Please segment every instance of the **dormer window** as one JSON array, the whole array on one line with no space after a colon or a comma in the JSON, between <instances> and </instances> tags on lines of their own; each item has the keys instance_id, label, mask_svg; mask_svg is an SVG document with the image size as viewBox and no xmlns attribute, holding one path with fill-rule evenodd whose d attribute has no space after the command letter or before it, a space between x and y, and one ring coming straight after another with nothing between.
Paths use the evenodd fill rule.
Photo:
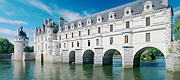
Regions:
<instances>
[{"instance_id":1,"label":"dormer window","mask_svg":"<svg viewBox=\"0 0 180 80\"><path fill-rule=\"evenodd\" d=\"M102 18L99 14L96 18L97 18L97 23L98 23L102 22Z\"/></svg>"},{"instance_id":2,"label":"dormer window","mask_svg":"<svg viewBox=\"0 0 180 80\"><path fill-rule=\"evenodd\" d=\"M152 11L154 6L152 5L152 1L148 1L144 3L144 11L142 12L147 12Z\"/></svg>"},{"instance_id":3,"label":"dormer window","mask_svg":"<svg viewBox=\"0 0 180 80\"><path fill-rule=\"evenodd\" d=\"M111 12L107 15L109 15L109 20L111 20L115 19L115 15L114 12Z\"/></svg>"},{"instance_id":4,"label":"dormer window","mask_svg":"<svg viewBox=\"0 0 180 80\"><path fill-rule=\"evenodd\" d=\"M92 22L90 18L88 18L87 21L87 25L91 25Z\"/></svg>"},{"instance_id":5,"label":"dormer window","mask_svg":"<svg viewBox=\"0 0 180 80\"><path fill-rule=\"evenodd\" d=\"M71 23L71 29L74 29L75 26L74 23Z\"/></svg>"},{"instance_id":6,"label":"dormer window","mask_svg":"<svg viewBox=\"0 0 180 80\"><path fill-rule=\"evenodd\" d=\"M124 10L124 17L129 16L131 16L133 11L132 12L131 7L126 7Z\"/></svg>"},{"instance_id":7,"label":"dormer window","mask_svg":"<svg viewBox=\"0 0 180 80\"><path fill-rule=\"evenodd\" d=\"M78 27L82 27L82 22L80 21L78 21Z\"/></svg>"},{"instance_id":8,"label":"dormer window","mask_svg":"<svg viewBox=\"0 0 180 80\"><path fill-rule=\"evenodd\" d=\"M68 31L68 25L65 25L65 31Z\"/></svg>"}]
</instances>

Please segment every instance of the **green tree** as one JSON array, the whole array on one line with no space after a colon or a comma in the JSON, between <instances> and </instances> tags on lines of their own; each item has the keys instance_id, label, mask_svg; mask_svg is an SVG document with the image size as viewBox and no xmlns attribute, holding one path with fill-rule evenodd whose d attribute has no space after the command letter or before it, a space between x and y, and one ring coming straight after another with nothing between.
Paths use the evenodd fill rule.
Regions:
<instances>
[{"instance_id":1,"label":"green tree","mask_svg":"<svg viewBox=\"0 0 180 80\"><path fill-rule=\"evenodd\" d=\"M5 38L0 38L0 54L4 54L4 53L13 53L14 50L14 47L13 46L14 46L11 42L10 43L8 39ZM12 46L12 47L11 47Z\"/></svg>"},{"instance_id":2,"label":"green tree","mask_svg":"<svg viewBox=\"0 0 180 80\"><path fill-rule=\"evenodd\" d=\"M29 47L25 47L24 51L27 52L33 52L34 51L34 47L32 46L33 47L27 46Z\"/></svg>"},{"instance_id":3,"label":"green tree","mask_svg":"<svg viewBox=\"0 0 180 80\"><path fill-rule=\"evenodd\" d=\"M177 15L174 20L173 25L172 23L173 28L173 32L174 34L175 40L179 40L180 38L180 15Z\"/></svg>"}]
</instances>

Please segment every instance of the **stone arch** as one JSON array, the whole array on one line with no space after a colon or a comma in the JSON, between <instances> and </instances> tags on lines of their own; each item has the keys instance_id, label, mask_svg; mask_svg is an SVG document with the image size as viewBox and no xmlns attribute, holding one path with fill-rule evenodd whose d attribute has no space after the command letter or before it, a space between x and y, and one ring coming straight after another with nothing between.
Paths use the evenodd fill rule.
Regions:
<instances>
[{"instance_id":1,"label":"stone arch","mask_svg":"<svg viewBox=\"0 0 180 80\"><path fill-rule=\"evenodd\" d=\"M121 52L116 49L110 49L106 50L106 52L104 53L103 60L103 65L112 65L113 61L113 55L115 51L118 51L121 55Z\"/></svg>"},{"instance_id":2,"label":"stone arch","mask_svg":"<svg viewBox=\"0 0 180 80\"><path fill-rule=\"evenodd\" d=\"M69 63L71 63L75 62L75 51L73 49L71 52L70 50L69 57Z\"/></svg>"},{"instance_id":3,"label":"stone arch","mask_svg":"<svg viewBox=\"0 0 180 80\"><path fill-rule=\"evenodd\" d=\"M140 67L140 57L142 53L146 50L150 48L155 48L159 49L163 54L165 58L165 53L162 51L162 49L156 47L148 46L146 47L142 47L135 52L133 59L133 67ZM166 60L167 59L165 59L165 60Z\"/></svg>"},{"instance_id":4,"label":"stone arch","mask_svg":"<svg viewBox=\"0 0 180 80\"><path fill-rule=\"evenodd\" d=\"M91 50L90 49L86 50L83 54L83 64L93 64L94 62L94 52Z\"/></svg>"}]
</instances>

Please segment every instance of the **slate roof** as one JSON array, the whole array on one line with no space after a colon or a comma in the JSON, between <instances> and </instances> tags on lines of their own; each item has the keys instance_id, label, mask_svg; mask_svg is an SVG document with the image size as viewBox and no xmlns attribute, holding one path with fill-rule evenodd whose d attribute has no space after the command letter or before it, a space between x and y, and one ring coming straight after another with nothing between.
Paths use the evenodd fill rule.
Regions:
<instances>
[{"instance_id":1,"label":"slate roof","mask_svg":"<svg viewBox=\"0 0 180 80\"><path fill-rule=\"evenodd\" d=\"M23 38L28 39L29 39L27 36L26 32L23 31L22 26L20 28L19 35L14 38L17 39L25 39Z\"/></svg>"},{"instance_id":2,"label":"slate roof","mask_svg":"<svg viewBox=\"0 0 180 80\"><path fill-rule=\"evenodd\" d=\"M66 25L70 26L71 23L75 23L73 24L78 25L78 21L84 22L83 23L82 27L85 27L87 23L86 21L89 17L93 22L92 25L96 24L97 20L96 16L97 17L99 15L103 18L102 22L104 22L108 21L108 17L109 17L108 13L113 12L114 12L115 16L116 15L115 19L119 19L123 17L124 15L124 9L127 7L131 7L132 12L133 11L132 15L141 14L143 11L144 6L143 4L148 1L153 1L152 3L154 7L153 6L154 10L156 10L161 9L166 7L168 7L164 5L159 2L160 1L154 0L139 0L123 5L110 9L94 14L88 16L83 18L79 19L69 22L65 23L62 27L63 29L65 26ZM65 30L64 28L63 30Z\"/></svg>"}]
</instances>

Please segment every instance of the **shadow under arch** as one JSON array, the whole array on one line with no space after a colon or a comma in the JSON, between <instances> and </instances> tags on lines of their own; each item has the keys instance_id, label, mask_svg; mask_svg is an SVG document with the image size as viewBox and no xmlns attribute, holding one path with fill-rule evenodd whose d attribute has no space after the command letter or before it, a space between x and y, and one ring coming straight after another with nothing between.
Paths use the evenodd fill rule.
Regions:
<instances>
[{"instance_id":1,"label":"shadow under arch","mask_svg":"<svg viewBox=\"0 0 180 80\"><path fill-rule=\"evenodd\" d=\"M75 62L75 51L71 51L69 55L69 63Z\"/></svg>"},{"instance_id":2,"label":"shadow under arch","mask_svg":"<svg viewBox=\"0 0 180 80\"><path fill-rule=\"evenodd\" d=\"M91 50L86 50L83 54L83 64L93 64L94 62L94 52Z\"/></svg>"},{"instance_id":3,"label":"shadow under arch","mask_svg":"<svg viewBox=\"0 0 180 80\"><path fill-rule=\"evenodd\" d=\"M121 52L119 51L115 49L111 49L107 50L104 54L103 59L103 65L112 65L113 63L113 54L117 51L120 53ZM120 55L121 55L122 54L120 54Z\"/></svg>"},{"instance_id":4,"label":"shadow under arch","mask_svg":"<svg viewBox=\"0 0 180 80\"><path fill-rule=\"evenodd\" d=\"M144 47L137 51L135 55L134 56L133 63L133 67L140 67L140 58L142 53L146 50L150 48L155 48L159 50L159 52L160 50L163 55L164 57L164 53L162 53L163 52L159 49L155 47L150 47L152 46L148 47Z\"/></svg>"}]
</instances>

